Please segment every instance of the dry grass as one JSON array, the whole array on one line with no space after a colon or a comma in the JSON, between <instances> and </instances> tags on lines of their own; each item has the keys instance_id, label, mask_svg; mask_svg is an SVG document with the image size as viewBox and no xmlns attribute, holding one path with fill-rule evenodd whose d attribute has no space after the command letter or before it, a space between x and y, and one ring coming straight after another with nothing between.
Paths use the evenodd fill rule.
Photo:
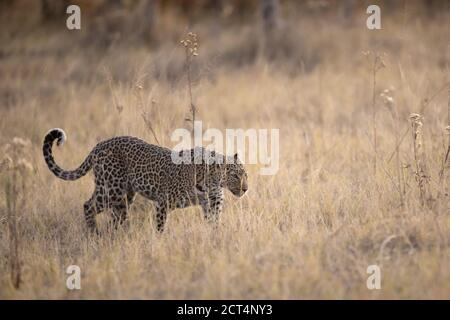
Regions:
<instances>
[{"instance_id":1,"label":"dry grass","mask_svg":"<svg viewBox=\"0 0 450 320\"><path fill-rule=\"evenodd\" d=\"M50 32L42 28L12 36L5 32L1 34L0 79L0 145L4 146L17 137L32 141L23 157L33 165L18 189L16 212L21 278L19 290L11 283L6 194L0 195L0 299L43 298L83 299L94 298L366 298L450 298L450 243L449 170L445 170L441 183L439 176L449 141L444 130L447 125L446 58L450 13L430 21L410 11L384 17L382 31L369 31L365 28L363 11L351 27L332 20L286 15L285 27L290 39L278 46L287 52L269 63L259 57L258 26L250 21L240 26L226 26L219 32L206 21L192 25L201 42L201 52L193 63L193 93L196 99L197 115L207 126L218 128L280 128L280 170L276 176L258 176L258 166L249 166L250 188L248 195L238 200L227 194L226 205L219 230L215 232L204 222L199 207L171 213L165 233L157 236L151 222L152 205L141 198L132 209L130 228L96 239L87 237L81 206L93 190L92 176L71 183L56 179L46 167L41 152L42 139L47 130L54 127L65 128L69 141L61 148L55 148L55 159L65 168L75 168L97 142L115 135L136 135L156 144L155 135L163 146L172 146L170 135L175 128L184 127L190 99L186 89L183 52L178 40L185 30L179 30L156 48L116 43L108 48L83 47L83 37L63 30ZM409 116L412 112L423 115L421 161L426 161L428 202L424 205L416 178L416 165ZM376 74L376 141L377 171L373 173L372 98L372 74L362 51L384 51L386 67ZM366 288L366 267L372 264L381 265L383 289L371 291ZM72 264L80 265L82 273L81 290L67 291L65 269ZM390 104L383 104L378 94L391 86L396 110L389 110ZM0 190L5 190L11 174L2 166ZM162 17L173 29L177 21ZM151 121L152 133L142 116ZM104 223L108 216L104 213L99 219Z\"/></svg>"}]
</instances>

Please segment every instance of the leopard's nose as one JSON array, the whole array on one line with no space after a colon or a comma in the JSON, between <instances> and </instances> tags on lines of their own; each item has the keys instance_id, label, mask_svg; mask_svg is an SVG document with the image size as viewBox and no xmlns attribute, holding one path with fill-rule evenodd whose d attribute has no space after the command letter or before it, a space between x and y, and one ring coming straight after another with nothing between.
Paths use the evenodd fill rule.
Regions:
<instances>
[{"instance_id":1,"label":"leopard's nose","mask_svg":"<svg viewBox=\"0 0 450 320\"><path fill-rule=\"evenodd\" d=\"M243 186L242 189L245 193L248 189L248 186Z\"/></svg>"}]
</instances>

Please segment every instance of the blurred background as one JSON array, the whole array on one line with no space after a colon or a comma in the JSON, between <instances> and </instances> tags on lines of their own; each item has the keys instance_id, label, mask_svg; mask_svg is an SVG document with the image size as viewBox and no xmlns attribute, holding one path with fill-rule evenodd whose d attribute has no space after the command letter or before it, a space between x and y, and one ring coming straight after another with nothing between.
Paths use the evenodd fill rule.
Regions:
<instances>
[{"instance_id":1,"label":"blurred background","mask_svg":"<svg viewBox=\"0 0 450 320\"><path fill-rule=\"evenodd\" d=\"M191 66L194 94L202 85L217 84L220 75L249 75L253 72L269 72L276 83L276 74L286 79L313 79L317 76L319 95L323 94L324 83L331 80L330 73L337 77L346 75L346 81L365 81L370 84L370 63L365 52L387 55L386 62L398 72L411 66L422 72L444 71L447 63L450 0L375 1L335 0L299 1L277 0L166 0L112 0L108 1L22 0L0 0L0 7L0 78L0 101L3 109L19 105L29 97L44 105L61 100L57 86L66 85L75 88L81 98L85 89L104 85L137 84L148 89L160 84L169 88L186 86L185 57L179 41L190 31L195 32L199 40L199 55ZM81 6L81 30L67 30L66 25L66 7L72 3ZM372 3L381 7L381 30L370 30L366 28L367 8ZM353 115L357 115L371 104L354 83L351 88L356 91L352 97ZM323 109L319 112L310 112L303 121L323 119ZM111 101L120 108L125 104L118 95L109 93ZM419 88L425 90L437 89L437 83L422 84ZM339 111L334 108L332 113L345 122L349 115L339 116ZM313 107L326 103L318 96L313 102ZM16 90L17 81L26 86L27 90ZM421 98L432 91L420 92ZM411 104L414 97L403 103ZM336 102L343 95L335 95Z\"/></svg>"},{"instance_id":2,"label":"blurred background","mask_svg":"<svg viewBox=\"0 0 450 320\"><path fill-rule=\"evenodd\" d=\"M329 0L298 1L286 0L81 0L0 0L2 28L2 58L11 54L5 47L5 42L15 42L30 36L37 40L57 34L61 37L51 45L46 45L46 53L55 49L60 55L79 49L104 55L107 51L134 48L157 53L161 48L174 47L188 30L199 34L203 68L222 66L240 67L253 64L262 58L277 64L290 73L306 72L331 59L337 63L345 60L356 62L354 58L368 37L369 49L383 49L395 54L401 54L404 39L414 35L413 27L431 22L448 26L448 13L450 9L450 0L403 0L385 1ZM65 28L66 9L69 4L79 4L82 14L82 31L70 31ZM155 62L155 76L176 80L181 65L176 56L184 52L175 53L169 66ZM365 9L371 4L380 5L382 16L382 30L370 32L365 26L368 15ZM392 32L395 25L400 27L399 34ZM351 43L352 52L346 51L346 44ZM441 52L445 51L443 47L435 51ZM123 78L128 72L120 72ZM442 57L439 62L446 63Z\"/></svg>"}]
</instances>

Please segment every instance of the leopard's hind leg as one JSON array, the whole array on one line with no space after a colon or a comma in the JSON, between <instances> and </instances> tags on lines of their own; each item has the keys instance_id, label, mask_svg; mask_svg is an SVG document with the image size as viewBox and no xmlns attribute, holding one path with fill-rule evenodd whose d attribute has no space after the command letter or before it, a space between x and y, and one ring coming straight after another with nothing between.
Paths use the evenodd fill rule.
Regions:
<instances>
[{"instance_id":1,"label":"leopard's hind leg","mask_svg":"<svg viewBox=\"0 0 450 320\"><path fill-rule=\"evenodd\" d=\"M161 234L164 230L165 224L166 224L167 216L169 209L167 203L163 201L158 201L160 202L156 202L156 212L154 216L154 222L156 226L157 231Z\"/></svg>"},{"instance_id":2,"label":"leopard's hind leg","mask_svg":"<svg viewBox=\"0 0 450 320\"><path fill-rule=\"evenodd\" d=\"M120 159L114 158L107 155L99 154L96 158L96 162L93 168L95 179L95 190L91 198L84 204L85 217L88 229L99 234L95 217L96 215L107 209L113 209L113 216L120 217L121 220L126 218L127 189L126 172L123 163ZM131 201L134 195L130 194L130 199Z\"/></svg>"},{"instance_id":3,"label":"leopard's hind leg","mask_svg":"<svg viewBox=\"0 0 450 320\"><path fill-rule=\"evenodd\" d=\"M101 212L105 209L103 198L101 195L96 192L95 191L89 200L85 202L84 207L84 213L87 226L89 230L89 231L94 232L98 234L98 230L97 225L95 218L95 216Z\"/></svg>"},{"instance_id":4,"label":"leopard's hind leg","mask_svg":"<svg viewBox=\"0 0 450 320\"><path fill-rule=\"evenodd\" d=\"M127 213L129 208L132 204L134 200L135 196L135 192L128 192L127 194L121 202L112 206L112 223L114 228L116 229L120 226L124 224L124 223L127 219Z\"/></svg>"}]
</instances>

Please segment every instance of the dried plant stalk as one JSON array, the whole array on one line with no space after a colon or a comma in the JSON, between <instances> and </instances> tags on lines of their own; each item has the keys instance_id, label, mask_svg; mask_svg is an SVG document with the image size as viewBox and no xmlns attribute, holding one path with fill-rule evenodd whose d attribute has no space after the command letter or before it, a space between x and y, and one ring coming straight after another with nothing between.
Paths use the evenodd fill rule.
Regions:
<instances>
[{"instance_id":1,"label":"dried plant stalk","mask_svg":"<svg viewBox=\"0 0 450 320\"><path fill-rule=\"evenodd\" d=\"M191 119L186 119L192 122L192 126L193 138L194 136L194 130L196 115L196 107L193 101L192 86L192 82L191 69L192 59L198 55L198 39L196 33L188 32L186 39L183 39L179 42L185 47L186 66L187 80L187 84L190 101L190 105ZM195 138L194 141L195 143Z\"/></svg>"},{"instance_id":2,"label":"dried plant stalk","mask_svg":"<svg viewBox=\"0 0 450 320\"><path fill-rule=\"evenodd\" d=\"M428 173L423 145L422 130L423 125L422 120L423 120L422 116L416 113L412 113L410 117L412 132L413 144L413 148L415 167L415 177L418 184L421 205L425 205L427 201L431 200L431 195L429 191L429 185L430 177Z\"/></svg>"},{"instance_id":3,"label":"dried plant stalk","mask_svg":"<svg viewBox=\"0 0 450 320\"><path fill-rule=\"evenodd\" d=\"M373 55L373 59L371 63L372 83L372 120L373 142L373 147L374 151L373 160L373 168L375 176L377 172L378 143L377 136L377 127L376 118L377 114L376 103L376 91L377 81L376 76L379 70L385 67L384 57L384 53L367 51L362 53L368 57Z\"/></svg>"},{"instance_id":4,"label":"dried plant stalk","mask_svg":"<svg viewBox=\"0 0 450 320\"><path fill-rule=\"evenodd\" d=\"M17 174L14 169L12 172L12 179L7 179L5 187L6 202L7 212L7 216L9 235L9 252L10 274L12 283L15 289L19 289L21 281L21 268L19 256L19 238L17 230L17 220L16 216L17 208L17 200L18 192L17 187L15 183L17 180Z\"/></svg>"}]
</instances>

